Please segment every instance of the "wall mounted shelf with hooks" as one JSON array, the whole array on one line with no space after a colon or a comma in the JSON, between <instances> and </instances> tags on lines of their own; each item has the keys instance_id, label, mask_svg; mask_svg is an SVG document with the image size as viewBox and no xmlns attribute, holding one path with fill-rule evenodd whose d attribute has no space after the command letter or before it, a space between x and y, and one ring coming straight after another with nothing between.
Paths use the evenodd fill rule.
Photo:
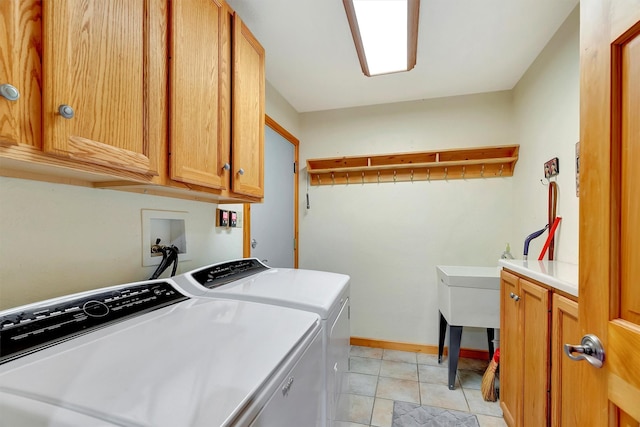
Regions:
<instances>
[{"instance_id":1,"label":"wall mounted shelf with hooks","mask_svg":"<svg viewBox=\"0 0 640 427\"><path fill-rule=\"evenodd\" d=\"M359 184L370 183L418 181L479 178L507 177L512 176L518 157L519 145L510 145L417 152L379 155L313 159L307 159L307 169L310 185Z\"/></svg>"}]
</instances>

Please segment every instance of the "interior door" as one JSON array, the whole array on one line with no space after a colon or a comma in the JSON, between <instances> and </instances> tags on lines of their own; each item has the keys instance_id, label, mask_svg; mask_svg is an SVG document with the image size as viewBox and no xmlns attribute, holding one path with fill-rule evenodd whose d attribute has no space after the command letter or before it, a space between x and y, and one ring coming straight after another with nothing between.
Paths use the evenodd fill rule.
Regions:
<instances>
[{"instance_id":1,"label":"interior door","mask_svg":"<svg viewBox=\"0 0 640 427\"><path fill-rule=\"evenodd\" d=\"M589 367L581 383L574 386L582 394L581 425L606 426L637 426L640 419L640 301L640 264L638 257L640 247L640 123L640 0L582 0L581 5L581 115L580 194L579 322L582 334L596 334L602 342L605 352L603 368Z\"/></svg>"},{"instance_id":2,"label":"interior door","mask_svg":"<svg viewBox=\"0 0 640 427\"><path fill-rule=\"evenodd\" d=\"M292 268L296 267L295 256L295 197L296 191L295 187L296 175L293 170L296 159L295 150L296 146L270 126L265 126L264 181L264 203L251 205L250 216L251 256L258 258L273 267Z\"/></svg>"}]
</instances>

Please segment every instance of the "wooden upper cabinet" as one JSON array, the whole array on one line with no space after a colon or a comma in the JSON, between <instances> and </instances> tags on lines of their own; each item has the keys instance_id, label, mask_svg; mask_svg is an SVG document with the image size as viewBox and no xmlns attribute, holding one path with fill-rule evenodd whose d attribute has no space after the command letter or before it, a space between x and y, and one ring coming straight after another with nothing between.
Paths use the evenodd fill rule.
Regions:
<instances>
[{"instance_id":1,"label":"wooden upper cabinet","mask_svg":"<svg viewBox=\"0 0 640 427\"><path fill-rule=\"evenodd\" d=\"M170 172L173 180L225 190L228 186L230 165L229 157L230 139L230 102L229 67L231 48L230 12L224 1L210 0L172 1L170 24L170 143L171 153Z\"/></svg>"},{"instance_id":2,"label":"wooden upper cabinet","mask_svg":"<svg viewBox=\"0 0 640 427\"><path fill-rule=\"evenodd\" d=\"M232 189L234 193L255 197L264 197L264 134L265 120L264 116L265 94L265 52L263 48L236 13L234 16L233 61L232 144Z\"/></svg>"},{"instance_id":3,"label":"wooden upper cabinet","mask_svg":"<svg viewBox=\"0 0 640 427\"><path fill-rule=\"evenodd\" d=\"M0 88L6 90L7 98L13 98L12 94L17 94L18 98L14 100L0 97L0 145L26 145L41 149L41 85L41 6L40 1L12 0L0 0L0 85L11 85Z\"/></svg>"},{"instance_id":4,"label":"wooden upper cabinet","mask_svg":"<svg viewBox=\"0 0 640 427\"><path fill-rule=\"evenodd\" d=\"M72 0L43 1L43 101L44 151L76 161L107 166L112 169L129 171L149 175L157 175L159 168L158 141L150 141L146 134L145 57L151 49L158 48L146 40L148 25L147 14L155 0L108 0L94 1Z\"/></svg>"}]
</instances>

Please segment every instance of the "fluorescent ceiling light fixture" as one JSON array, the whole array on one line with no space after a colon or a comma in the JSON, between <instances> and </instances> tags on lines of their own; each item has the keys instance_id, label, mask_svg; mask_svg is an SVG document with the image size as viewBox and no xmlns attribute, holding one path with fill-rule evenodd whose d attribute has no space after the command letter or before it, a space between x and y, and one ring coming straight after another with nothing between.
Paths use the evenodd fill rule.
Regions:
<instances>
[{"instance_id":1,"label":"fluorescent ceiling light fixture","mask_svg":"<svg viewBox=\"0 0 640 427\"><path fill-rule=\"evenodd\" d=\"M343 0L344 5L363 73L368 76L406 71L412 70L416 62L419 4L419 0Z\"/></svg>"}]
</instances>

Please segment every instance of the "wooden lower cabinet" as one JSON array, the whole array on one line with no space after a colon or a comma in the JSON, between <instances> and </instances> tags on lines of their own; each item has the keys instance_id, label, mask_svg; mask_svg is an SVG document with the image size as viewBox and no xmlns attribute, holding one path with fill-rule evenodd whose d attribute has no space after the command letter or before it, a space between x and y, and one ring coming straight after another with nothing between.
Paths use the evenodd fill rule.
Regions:
<instances>
[{"instance_id":1,"label":"wooden lower cabinet","mask_svg":"<svg viewBox=\"0 0 640 427\"><path fill-rule=\"evenodd\" d=\"M550 312L550 291L527 280L503 271L501 277L501 308L503 314L501 320L501 405L507 425L514 426L538 427L545 424L548 419L549 396Z\"/></svg>"},{"instance_id":2,"label":"wooden lower cabinet","mask_svg":"<svg viewBox=\"0 0 640 427\"><path fill-rule=\"evenodd\" d=\"M503 271L501 275L501 293L500 345L500 403L505 421L509 426L513 427L519 424L519 415L522 411L522 382L523 376L521 356L521 350L522 346L520 333L521 325L518 306L511 295L517 295L519 291L519 281L518 277Z\"/></svg>"},{"instance_id":3,"label":"wooden lower cabinet","mask_svg":"<svg viewBox=\"0 0 640 427\"><path fill-rule=\"evenodd\" d=\"M563 343L580 343L577 319L578 303L555 292L551 289L526 278L503 270L501 274L501 320L500 399L505 421L510 427L524 427L557 426L568 427L576 425L575 406L570 401L576 394L572 388L578 383L577 379L584 364L574 363L563 355Z\"/></svg>"},{"instance_id":4,"label":"wooden lower cabinet","mask_svg":"<svg viewBox=\"0 0 640 427\"><path fill-rule=\"evenodd\" d=\"M576 398L581 398L581 393L578 388L582 378L585 374L585 370L591 367L585 362L577 363L569 359L564 353L563 347L565 343L580 344L581 336L578 320L578 303L555 293L552 304L552 363L551 376L552 380L551 389L551 426L576 427L581 425L578 411L579 406L574 403Z\"/></svg>"}]
</instances>

